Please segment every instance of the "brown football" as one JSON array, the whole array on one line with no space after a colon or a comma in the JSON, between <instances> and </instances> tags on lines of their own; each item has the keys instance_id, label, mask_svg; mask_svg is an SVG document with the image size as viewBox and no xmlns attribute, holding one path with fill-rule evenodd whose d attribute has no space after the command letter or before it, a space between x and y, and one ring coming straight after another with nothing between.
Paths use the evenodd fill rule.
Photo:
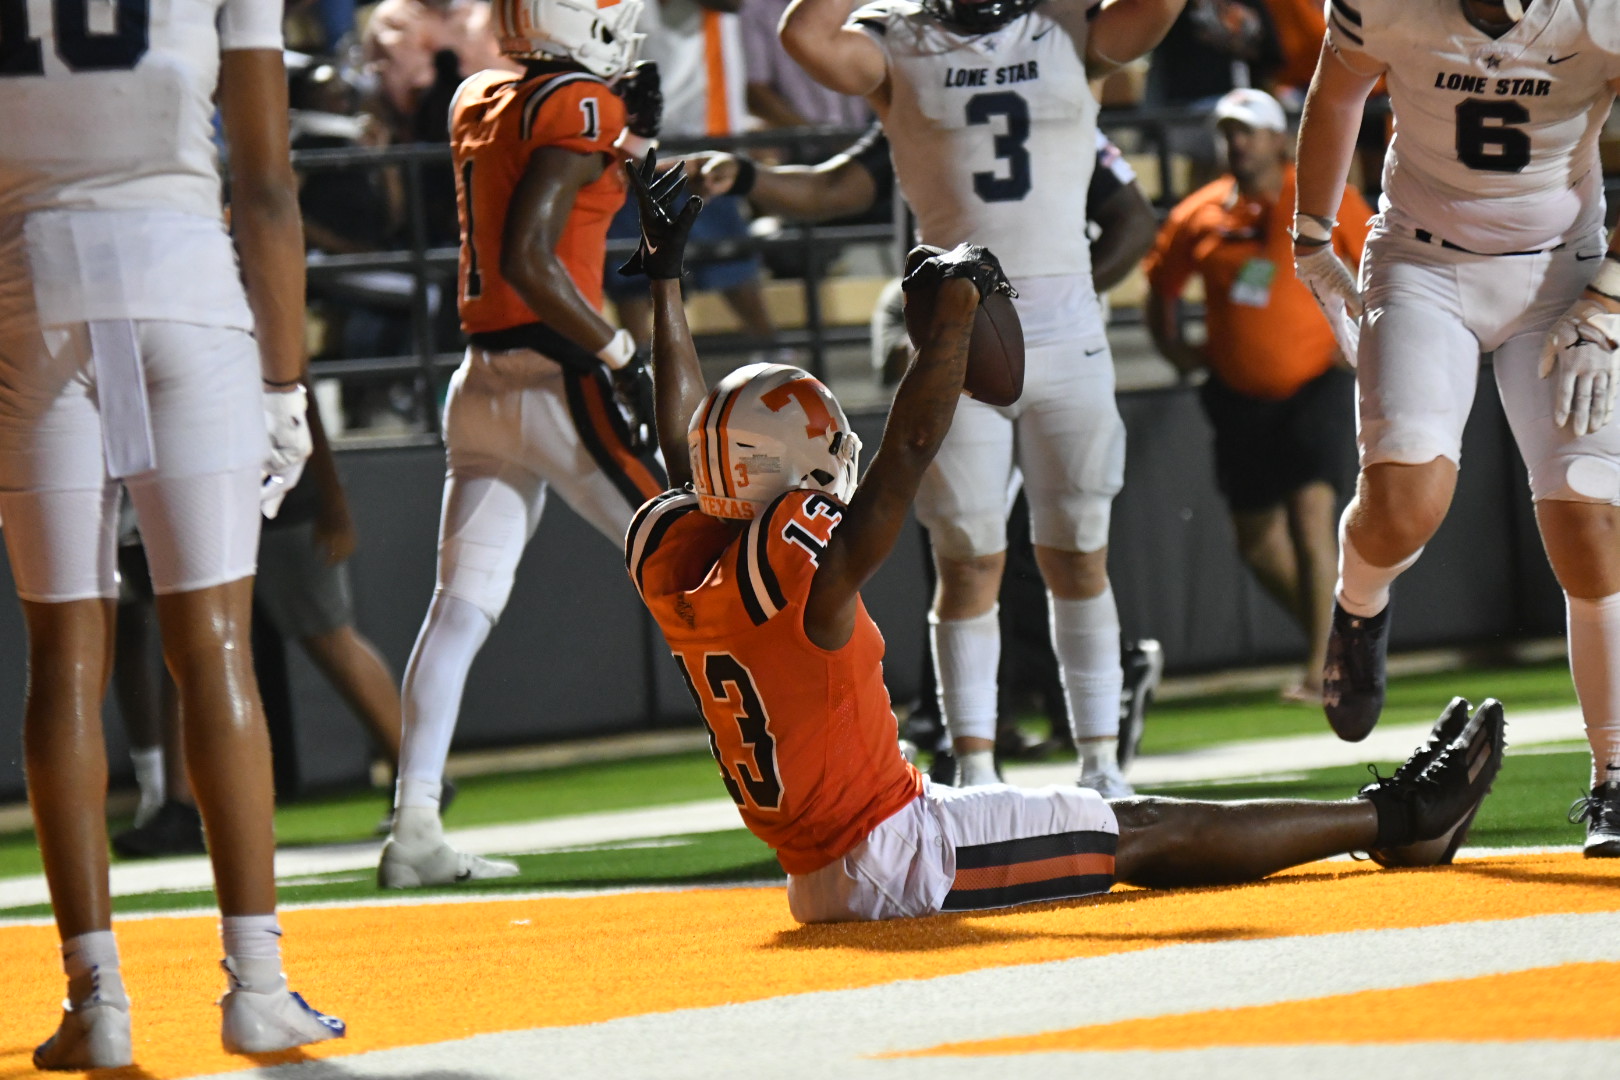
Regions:
<instances>
[{"instance_id":1,"label":"brown football","mask_svg":"<svg viewBox=\"0 0 1620 1080\"><path fill-rule=\"evenodd\" d=\"M963 391L978 401L995 406L1011 405L1022 395L1025 367L1025 352L1020 319L1010 298L1000 293L993 293L983 301L977 313L970 344ZM914 345L920 348L932 320L934 295L914 289L907 293L904 312L907 331ZM908 263L908 269L938 249L914 248Z\"/></svg>"}]
</instances>

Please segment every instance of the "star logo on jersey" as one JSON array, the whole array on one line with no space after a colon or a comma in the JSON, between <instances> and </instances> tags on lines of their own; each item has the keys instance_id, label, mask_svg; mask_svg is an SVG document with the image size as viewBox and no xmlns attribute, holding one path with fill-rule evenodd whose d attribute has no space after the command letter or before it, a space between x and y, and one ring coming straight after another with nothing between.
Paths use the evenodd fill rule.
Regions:
<instances>
[{"instance_id":1,"label":"star logo on jersey","mask_svg":"<svg viewBox=\"0 0 1620 1080\"><path fill-rule=\"evenodd\" d=\"M1483 62L1487 69L1494 71L1499 69L1502 63L1503 57L1493 54L1484 57Z\"/></svg>"}]
</instances>

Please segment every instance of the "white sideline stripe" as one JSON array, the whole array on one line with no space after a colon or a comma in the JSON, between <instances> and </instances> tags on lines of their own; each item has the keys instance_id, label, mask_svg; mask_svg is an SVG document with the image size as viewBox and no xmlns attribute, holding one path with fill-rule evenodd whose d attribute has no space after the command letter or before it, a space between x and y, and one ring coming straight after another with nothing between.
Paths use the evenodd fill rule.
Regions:
<instances>
[{"instance_id":1,"label":"white sideline stripe","mask_svg":"<svg viewBox=\"0 0 1620 1080\"><path fill-rule=\"evenodd\" d=\"M872 1080L1005 1076L1260 1077L1365 1078L1373 1054L1379 1076L1546 1076L1607 1074L1620 1042L1548 1043L1430 1044L1420 1046L1227 1048L1169 1053L1125 1052L876 1060L875 1053L927 1049L947 1043L1043 1033L1094 1024L1400 987L1586 961L1620 961L1620 912L1451 924L1434 927L1175 945L1107 956L992 969L858 989L791 995L740 1004L623 1018L595 1024L490 1034L450 1042L366 1053L330 1061L221 1075L296 1080L436 1075L528 1080L543 1060L548 1075L706 1080L716 1076ZM1604 1007L1596 1002L1571 1002L1569 1008ZM1244 934L1239 925L1211 928Z\"/></svg>"},{"instance_id":2,"label":"white sideline stripe","mask_svg":"<svg viewBox=\"0 0 1620 1080\"><path fill-rule=\"evenodd\" d=\"M1344 743L1329 732L1231 743L1180 753L1138 759L1129 778L1142 785L1195 782L1381 761L1403 761L1428 734L1429 723L1381 727L1362 743ZM479 855L521 855L583 845L732 830L742 826L734 803L724 798L658 807L595 813L447 831L447 837L458 849ZM211 872L205 855L118 864L110 870L113 897L164 891L194 891L212 888ZM381 840L325 846L281 849L276 856L277 879L375 868L380 854ZM1508 722L1509 754L1519 747L1585 737L1579 708L1564 708L1510 713ZM0 909L49 903L48 892L42 874L0 879ZM1006 769L1008 781L1026 786L1073 783L1074 764L1012 766Z\"/></svg>"}]
</instances>

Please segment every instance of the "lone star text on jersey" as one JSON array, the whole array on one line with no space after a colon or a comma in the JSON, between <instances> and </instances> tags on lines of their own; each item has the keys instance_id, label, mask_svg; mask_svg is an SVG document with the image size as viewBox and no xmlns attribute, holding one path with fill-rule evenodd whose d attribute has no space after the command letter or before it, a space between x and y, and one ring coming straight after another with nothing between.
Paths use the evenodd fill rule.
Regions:
<instances>
[{"instance_id":1,"label":"lone star text on jersey","mask_svg":"<svg viewBox=\"0 0 1620 1080\"><path fill-rule=\"evenodd\" d=\"M1039 75L1037 60L1029 60L994 69L993 78L989 67L967 68L946 67L943 85L947 88L1013 84L1038 79Z\"/></svg>"},{"instance_id":2,"label":"lone star text on jersey","mask_svg":"<svg viewBox=\"0 0 1620 1080\"><path fill-rule=\"evenodd\" d=\"M1532 97L1550 96L1551 80L1524 78L1499 78L1442 71L1437 73L1433 88L1473 94L1493 94L1497 96Z\"/></svg>"}]
</instances>

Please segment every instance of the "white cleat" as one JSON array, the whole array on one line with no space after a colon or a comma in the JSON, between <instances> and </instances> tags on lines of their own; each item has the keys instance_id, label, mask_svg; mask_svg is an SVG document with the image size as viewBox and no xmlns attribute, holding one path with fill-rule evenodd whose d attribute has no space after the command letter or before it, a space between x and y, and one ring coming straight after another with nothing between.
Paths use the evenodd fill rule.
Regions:
<instances>
[{"instance_id":1,"label":"white cleat","mask_svg":"<svg viewBox=\"0 0 1620 1080\"><path fill-rule=\"evenodd\" d=\"M82 1071L92 1069L125 1067L133 1063L130 1016L128 1008L113 1004L89 1004L70 1011L64 1002L63 1018L57 1032L36 1049L33 1056L34 1068L42 1070Z\"/></svg>"},{"instance_id":2,"label":"white cleat","mask_svg":"<svg viewBox=\"0 0 1620 1080\"><path fill-rule=\"evenodd\" d=\"M1118 799L1132 797L1136 791L1117 769L1102 770L1082 775L1077 783L1079 787L1095 789L1104 799Z\"/></svg>"},{"instance_id":3,"label":"white cleat","mask_svg":"<svg viewBox=\"0 0 1620 1080\"><path fill-rule=\"evenodd\" d=\"M259 993L238 987L229 990L220 1001L222 1012L221 1038L224 1049L232 1054L261 1054L278 1052L313 1043L344 1037L347 1031L344 1022L311 1008L299 994L290 991L283 985L278 991Z\"/></svg>"},{"instance_id":4,"label":"white cleat","mask_svg":"<svg viewBox=\"0 0 1620 1080\"><path fill-rule=\"evenodd\" d=\"M457 884L475 881L507 878L517 876L520 868L513 862L485 858L459 851L443 840L420 846L407 846L396 838L392 838L384 845L378 869L379 887L391 889L404 889Z\"/></svg>"}]
</instances>

